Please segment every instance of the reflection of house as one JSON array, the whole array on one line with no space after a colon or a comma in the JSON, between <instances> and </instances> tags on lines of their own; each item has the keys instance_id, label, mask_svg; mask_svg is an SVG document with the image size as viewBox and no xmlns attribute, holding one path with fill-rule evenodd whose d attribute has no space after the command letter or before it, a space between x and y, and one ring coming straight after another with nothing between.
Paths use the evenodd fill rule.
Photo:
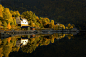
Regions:
<instances>
[{"instance_id":1,"label":"reflection of house","mask_svg":"<svg viewBox=\"0 0 86 57\"><path fill-rule=\"evenodd\" d=\"M21 41L22 45L27 45L28 41L28 39L22 39L21 37Z\"/></svg>"},{"instance_id":2,"label":"reflection of house","mask_svg":"<svg viewBox=\"0 0 86 57\"><path fill-rule=\"evenodd\" d=\"M20 47L21 43L21 40L17 40L16 42L16 46L19 47Z\"/></svg>"},{"instance_id":3,"label":"reflection of house","mask_svg":"<svg viewBox=\"0 0 86 57\"><path fill-rule=\"evenodd\" d=\"M30 30L35 30L35 27L30 27Z\"/></svg>"},{"instance_id":4,"label":"reflection of house","mask_svg":"<svg viewBox=\"0 0 86 57\"><path fill-rule=\"evenodd\" d=\"M27 45L28 41L28 39L24 38L19 38L16 42L16 46L19 47L23 45Z\"/></svg>"},{"instance_id":5,"label":"reflection of house","mask_svg":"<svg viewBox=\"0 0 86 57\"><path fill-rule=\"evenodd\" d=\"M36 37L35 36L35 34L31 35L30 34L30 38Z\"/></svg>"},{"instance_id":6,"label":"reflection of house","mask_svg":"<svg viewBox=\"0 0 86 57\"><path fill-rule=\"evenodd\" d=\"M23 26L22 25L21 30L30 30L30 27L28 26Z\"/></svg>"}]
</instances>

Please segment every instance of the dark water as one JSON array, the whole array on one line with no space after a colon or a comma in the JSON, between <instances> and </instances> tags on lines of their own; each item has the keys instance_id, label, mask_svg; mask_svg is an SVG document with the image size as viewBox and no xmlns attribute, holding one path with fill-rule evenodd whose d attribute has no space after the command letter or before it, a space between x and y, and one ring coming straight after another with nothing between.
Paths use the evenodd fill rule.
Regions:
<instances>
[{"instance_id":1,"label":"dark water","mask_svg":"<svg viewBox=\"0 0 86 57\"><path fill-rule=\"evenodd\" d=\"M86 57L86 33L84 32L79 32L81 33L77 33L77 35L70 34L66 34L58 33L60 34L56 33L51 35L52 34L48 34L34 35L30 35L16 36L5 38L0 38L0 56L7 57Z\"/></svg>"}]
</instances>

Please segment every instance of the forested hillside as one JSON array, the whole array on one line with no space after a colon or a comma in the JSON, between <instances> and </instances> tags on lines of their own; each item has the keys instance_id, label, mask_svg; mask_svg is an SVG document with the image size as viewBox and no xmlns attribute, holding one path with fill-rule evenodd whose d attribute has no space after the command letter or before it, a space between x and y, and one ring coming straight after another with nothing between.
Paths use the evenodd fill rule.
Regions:
<instances>
[{"instance_id":1,"label":"forested hillside","mask_svg":"<svg viewBox=\"0 0 86 57\"><path fill-rule=\"evenodd\" d=\"M29 11L30 10L34 12L37 16L48 17L50 19L52 19L56 21L54 22L59 22L65 24L72 23L70 24L75 24L76 27L80 29L86 29L86 25L85 27L86 23L86 1L84 0L2 0L1 3L2 5L9 8L13 10L17 10L21 13L28 10Z\"/></svg>"}]
</instances>

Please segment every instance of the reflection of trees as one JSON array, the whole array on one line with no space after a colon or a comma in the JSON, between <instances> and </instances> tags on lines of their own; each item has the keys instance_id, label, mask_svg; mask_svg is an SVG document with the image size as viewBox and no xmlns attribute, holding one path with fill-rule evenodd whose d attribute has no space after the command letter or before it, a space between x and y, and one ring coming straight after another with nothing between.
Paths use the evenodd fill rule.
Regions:
<instances>
[{"instance_id":1,"label":"reflection of trees","mask_svg":"<svg viewBox=\"0 0 86 57\"><path fill-rule=\"evenodd\" d=\"M2 48L0 48L0 49L0 57L4 56L3 55L2 51L3 52Z\"/></svg>"},{"instance_id":2,"label":"reflection of trees","mask_svg":"<svg viewBox=\"0 0 86 57\"><path fill-rule=\"evenodd\" d=\"M71 36L73 36L73 34L67 34L58 33L60 34L56 33L52 35L36 35L36 37L27 39L29 40L27 45L25 46L23 46L21 47L23 52L30 53L32 53L34 50L35 52L35 50L38 46L49 45L50 43L54 43L55 41L53 40L57 39L61 39L65 37L65 35L67 35L68 39L71 39ZM0 38L0 56L2 57L3 56L8 57L10 53L11 52L15 51L13 52L18 51L19 51L20 47L16 47L16 42L17 38L20 38L20 36L14 36L16 37L12 37L6 38L2 40ZM23 37L23 36L22 35L22 37ZM25 36L24 35L24 37L25 37Z\"/></svg>"},{"instance_id":3,"label":"reflection of trees","mask_svg":"<svg viewBox=\"0 0 86 57\"><path fill-rule=\"evenodd\" d=\"M14 49L16 44L16 38L18 37L8 37L10 38L6 38L1 41L1 38L0 41L0 57L5 56L5 57L9 57L10 52L15 51L19 50L17 49L19 48ZM13 49L13 47L14 47L14 48Z\"/></svg>"},{"instance_id":4,"label":"reflection of trees","mask_svg":"<svg viewBox=\"0 0 86 57\"><path fill-rule=\"evenodd\" d=\"M30 38L28 44L27 45L22 47L22 51L27 53L31 53L40 45L41 46L45 45L49 45L50 43L54 43L54 39L60 39L66 36L64 35L66 34L59 34L55 33L55 34L47 36L43 35L39 36L38 35L34 38Z\"/></svg>"},{"instance_id":5,"label":"reflection of trees","mask_svg":"<svg viewBox=\"0 0 86 57\"><path fill-rule=\"evenodd\" d=\"M74 35L72 34L66 34L69 40L70 39L72 39L70 38Z\"/></svg>"}]
</instances>

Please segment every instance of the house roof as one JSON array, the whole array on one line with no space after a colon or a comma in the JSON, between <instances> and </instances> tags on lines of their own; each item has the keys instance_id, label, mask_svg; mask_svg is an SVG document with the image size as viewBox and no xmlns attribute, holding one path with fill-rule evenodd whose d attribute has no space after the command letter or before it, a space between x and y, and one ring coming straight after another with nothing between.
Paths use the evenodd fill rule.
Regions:
<instances>
[{"instance_id":1,"label":"house roof","mask_svg":"<svg viewBox=\"0 0 86 57\"><path fill-rule=\"evenodd\" d=\"M21 16L20 15L20 20L22 20Z\"/></svg>"}]
</instances>

